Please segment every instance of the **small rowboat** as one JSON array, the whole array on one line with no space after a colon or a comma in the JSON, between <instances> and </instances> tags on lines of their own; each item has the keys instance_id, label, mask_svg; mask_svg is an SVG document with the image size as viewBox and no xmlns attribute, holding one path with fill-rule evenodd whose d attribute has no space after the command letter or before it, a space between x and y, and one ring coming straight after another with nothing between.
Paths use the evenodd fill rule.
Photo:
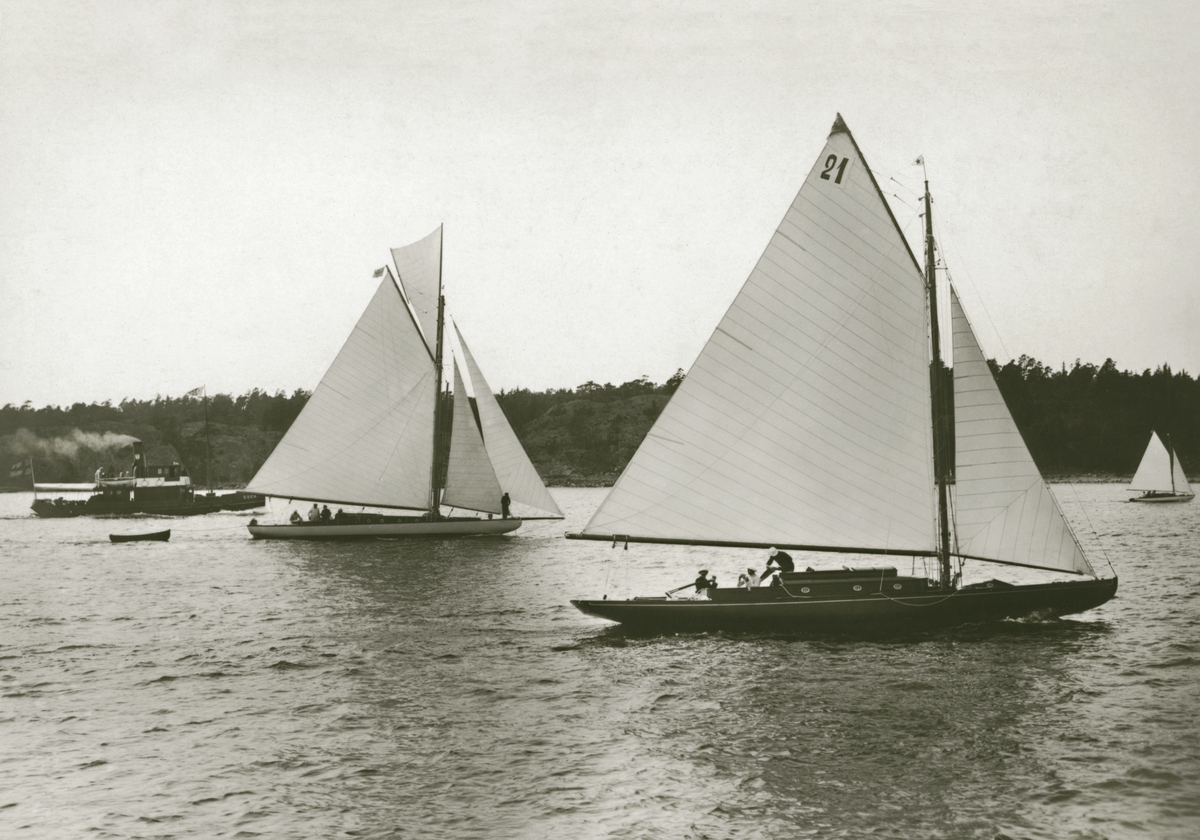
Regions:
<instances>
[{"instance_id":1,"label":"small rowboat","mask_svg":"<svg viewBox=\"0 0 1200 840\"><path fill-rule=\"evenodd\" d=\"M114 543L120 543L138 541L169 541L171 530L165 530L163 531L140 534L110 534L110 540Z\"/></svg>"}]
</instances>

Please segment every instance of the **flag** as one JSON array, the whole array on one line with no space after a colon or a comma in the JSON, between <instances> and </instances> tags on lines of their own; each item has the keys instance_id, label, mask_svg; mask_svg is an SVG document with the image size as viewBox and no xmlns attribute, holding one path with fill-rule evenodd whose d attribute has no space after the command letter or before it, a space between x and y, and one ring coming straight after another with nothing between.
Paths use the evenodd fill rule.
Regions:
<instances>
[{"instance_id":1,"label":"flag","mask_svg":"<svg viewBox=\"0 0 1200 840\"><path fill-rule=\"evenodd\" d=\"M382 277L384 275L386 267L381 267L374 272L373 277L378 278Z\"/></svg>"},{"instance_id":2,"label":"flag","mask_svg":"<svg viewBox=\"0 0 1200 840\"><path fill-rule=\"evenodd\" d=\"M917 157L913 164L914 165L924 165L923 155Z\"/></svg>"},{"instance_id":3,"label":"flag","mask_svg":"<svg viewBox=\"0 0 1200 840\"><path fill-rule=\"evenodd\" d=\"M200 386L186 393L184 397L200 397L203 393L205 389L205 386Z\"/></svg>"},{"instance_id":4,"label":"flag","mask_svg":"<svg viewBox=\"0 0 1200 840\"><path fill-rule=\"evenodd\" d=\"M28 459L11 465L8 480L14 486L24 489L31 489L33 486L33 470L32 459Z\"/></svg>"}]
</instances>

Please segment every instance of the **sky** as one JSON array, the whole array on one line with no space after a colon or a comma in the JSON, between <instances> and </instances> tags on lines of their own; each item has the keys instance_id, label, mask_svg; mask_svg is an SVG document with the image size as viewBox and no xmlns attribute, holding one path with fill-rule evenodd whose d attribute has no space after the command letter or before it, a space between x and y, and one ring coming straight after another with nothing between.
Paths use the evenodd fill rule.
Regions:
<instances>
[{"instance_id":1,"label":"sky","mask_svg":"<svg viewBox=\"0 0 1200 840\"><path fill-rule=\"evenodd\" d=\"M923 155L941 251L987 354L1004 361L1025 353L1055 367L1078 359L1139 371L1165 364L1200 375L1200 5L1193 2L795 2L387 2L335 0L165 2L0 0L0 404L53 405L182 394L202 384L211 393L313 389L370 299L389 251L443 226L446 302L493 389L570 387L648 377L656 382L689 367L746 278L842 113L918 254Z\"/></svg>"}]
</instances>

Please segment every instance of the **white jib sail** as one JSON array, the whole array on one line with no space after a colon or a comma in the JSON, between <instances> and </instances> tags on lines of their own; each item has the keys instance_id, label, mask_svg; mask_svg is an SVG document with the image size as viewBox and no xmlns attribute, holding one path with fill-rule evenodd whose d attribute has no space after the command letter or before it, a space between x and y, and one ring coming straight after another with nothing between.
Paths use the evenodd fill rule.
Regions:
<instances>
[{"instance_id":1,"label":"white jib sail","mask_svg":"<svg viewBox=\"0 0 1200 840\"><path fill-rule=\"evenodd\" d=\"M433 415L438 383L431 357L392 278L385 278L348 338L296 420L246 489L275 497L317 500L353 504L421 509L428 507L433 445Z\"/></svg>"},{"instance_id":2,"label":"white jib sail","mask_svg":"<svg viewBox=\"0 0 1200 840\"><path fill-rule=\"evenodd\" d=\"M432 354L436 343L438 306L441 284L442 228L440 227L424 238L404 247L391 249L400 282L415 312L426 343Z\"/></svg>"},{"instance_id":3,"label":"white jib sail","mask_svg":"<svg viewBox=\"0 0 1200 840\"><path fill-rule=\"evenodd\" d=\"M1128 489L1144 491L1190 493L1190 487L1177 458L1172 466L1170 453L1157 434L1152 431L1151 437L1142 459ZM1172 485L1172 474L1174 468L1176 484Z\"/></svg>"},{"instance_id":4,"label":"white jib sail","mask_svg":"<svg viewBox=\"0 0 1200 840\"><path fill-rule=\"evenodd\" d=\"M542 481L503 412L455 323L456 336L462 351L475 396L487 452L503 491L508 492L512 501L561 517L562 513Z\"/></svg>"},{"instance_id":5,"label":"white jib sail","mask_svg":"<svg viewBox=\"0 0 1200 840\"><path fill-rule=\"evenodd\" d=\"M454 377L453 420L447 474L442 503L449 506L491 513L500 513L502 491L485 448L456 360L453 365Z\"/></svg>"},{"instance_id":6,"label":"white jib sail","mask_svg":"<svg viewBox=\"0 0 1200 840\"><path fill-rule=\"evenodd\" d=\"M1015 564L1095 575L1019 433L955 292L951 287L955 428L955 524L959 551L966 555Z\"/></svg>"},{"instance_id":7,"label":"white jib sail","mask_svg":"<svg viewBox=\"0 0 1200 840\"><path fill-rule=\"evenodd\" d=\"M692 540L930 551L935 547L936 511L931 449L929 356L923 276L855 144L839 118L822 153L750 275L693 366L583 533Z\"/></svg>"}]
</instances>

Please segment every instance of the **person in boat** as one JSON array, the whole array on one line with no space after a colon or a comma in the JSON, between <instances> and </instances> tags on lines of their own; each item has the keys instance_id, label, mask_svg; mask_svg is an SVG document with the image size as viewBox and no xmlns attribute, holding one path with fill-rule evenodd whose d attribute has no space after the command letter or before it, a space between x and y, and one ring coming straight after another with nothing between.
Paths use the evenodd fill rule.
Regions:
<instances>
[{"instance_id":1,"label":"person in boat","mask_svg":"<svg viewBox=\"0 0 1200 840\"><path fill-rule=\"evenodd\" d=\"M317 504L315 502L309 511L307 515L308 520L314 523L319 521L320 517L320 512Z\"/></svg>"},{"instance_id":2,"label":"person in boat","mask_svg":"<svg viewBox=\"0 0 1200 840\"><path fill-rule=\"evenodd\" d=\"M697 595L710 588L716 588L717 584L715 576L710 579L708 576L708 570L700 570L694 584Z\"/></svg>"},{"instance_id":3,"label":"person in boat","mask_svg":"<svg viewBox=\"0 0 1200 840\"><path fill-rule=\"evenodd\" d=\"M738 588L742 587L750 589L758 585L760 579L755 569L751 568L747 568L746 572L740 575L738 581Z\"/></svg>"},{"instance_id":4,"label":"person in boat","mask_svg":"<svg viewBox=\"0 0 1200 840\"><path fill-rule=\"evenodd\" d=\"M501 496L502 518L505 519L510 518L510 495L506 492Z\"/></svg>"},{"instance_id":5,"label":"person in boat","mask_svg":"<svg viewBox=\"0 0 1200 840\"><path fill-rule=\"evenodd\" d=\"M769 557L767 565L767 569L764 573L764 577L771 572L772 566L776 567L779 572L793 572L795 567L793 558L787 553L773 547L769 549Z\"/></svg>"},{"instance_id":6,"label":"person in boat","mask_svg":"<svg viewBox=\"0 0 1200 840\"><path fill-rule=\"evenodd\" d=\"M330 522L332 518L332 514L330 510L327 505L322 507L320 514L320 522Z\"/></svg>"},{"instance_id":7,"label":"person in boat","mask_svg":"<svg viewBox=\"0 0 1200 840\"><path fill-rule=\"evenodd\" d=\"M294 510L289 518L289 522L293 524L300 524L303 520L299 512Z\"/></svg>"},{"instance_id":8,"label":"person in boat","mask_svg":"<svg viewBox=\"0 0 1200 840\"><path fill-rule=\"evenodd\" d=\"M333 518L335 523L341 522L345 517L343 509L339 509L336 513Z\"/></svg>"}]
</instances>

